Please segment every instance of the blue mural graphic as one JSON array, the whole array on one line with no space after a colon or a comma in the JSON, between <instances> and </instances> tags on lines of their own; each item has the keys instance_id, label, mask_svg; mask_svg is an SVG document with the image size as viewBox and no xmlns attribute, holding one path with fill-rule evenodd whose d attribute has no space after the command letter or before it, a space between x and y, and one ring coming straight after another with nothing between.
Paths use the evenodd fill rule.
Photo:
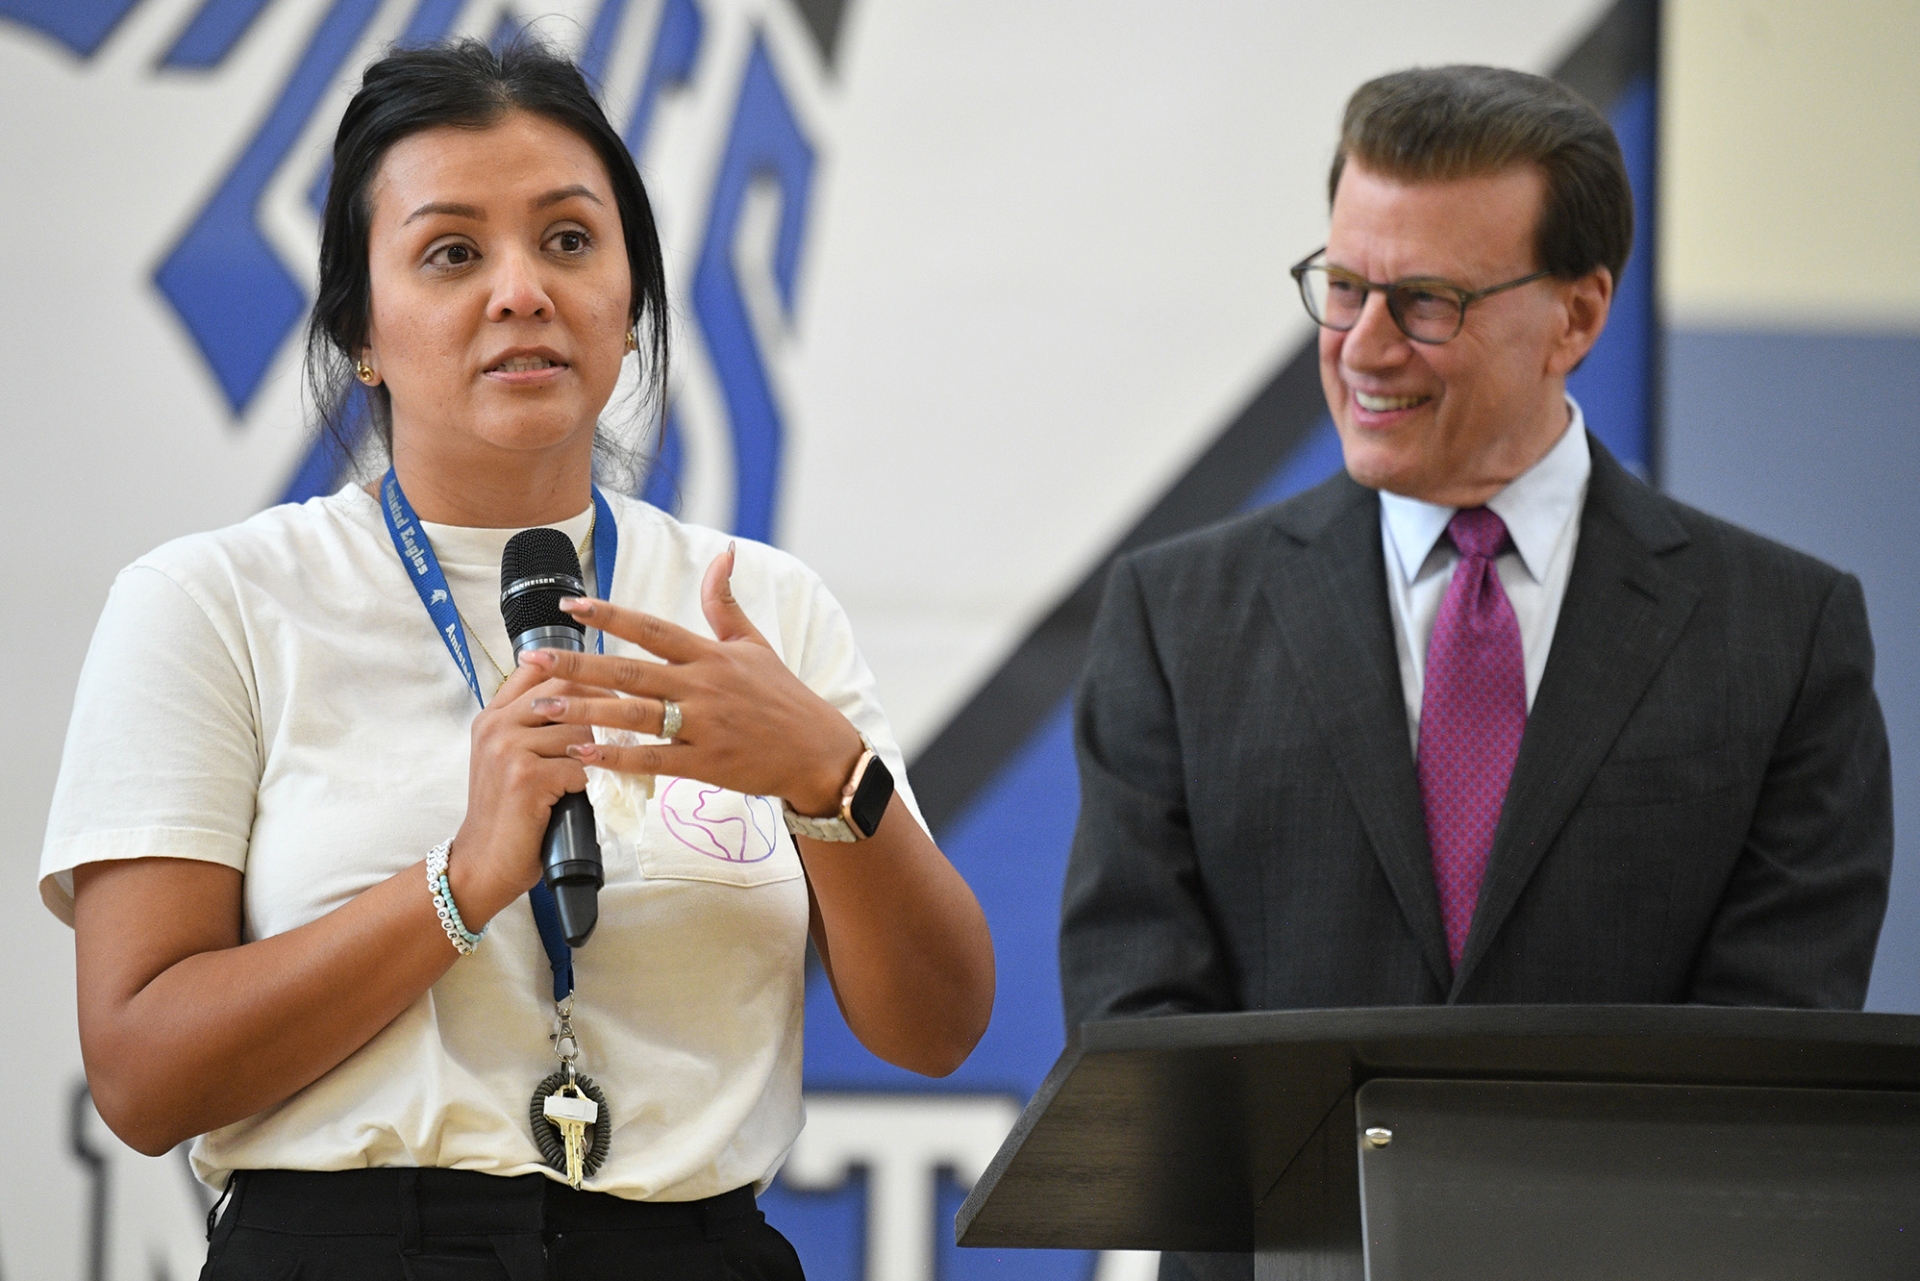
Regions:
<instances>
[{"instance_id":1,"label":"blue mural graphic","mask_svg":"<svg viewBox=\"0 0 1920 1281\"><path fill-rule=\"evenodd\" d=\"M73 54L82 58L92 58L121 20L137 6L140 0L0 0L0 21L10 21L37 31L57 41Z\"/></svg>"},{"instance_id":2,"label":"blue mural graphic","mask_svg":"<svg viewBox=\"0 0 1920 1281\"><path fill-rule=\"evenodd\" d=\"M1656 407L1654 393L1657 336L1653 271L1655 222L1656 88L1650 77L1629 84L1609 112L1635 192L1635 248L1621 276L1606 330L1581 367L1568 378L1569 392L1580 402L1590 429L1622 464L1646 480L1652 476Z\"/></svg>"},{"instance_id":3,"label":"blue mural graphic","mask_svg":"<svg viewBox=\"0 0 1920 1281\"><path fill-rule=\"evenodd\" d=\"M307 293L274 251L258 225L259 201L308 120L380 8L379 0L339 0L329 9L266 120L154 277L211 367L231 410L238 415L253 397L274 358L304 318L308 305Z\"/></svg>"},{"instance_id":4,"label":"blue mural graphic","mask_svg":"<svg viewBox=\"0 0 1920 1281\"><path fill-rule=\"evenodd\" d=\"M421 0L395 44L402 47L429 44L442 38L451 30L455 21L466 6L467 0Z\"/></svg>"},{"instance_id":5,"label":"blue mural graphic","mask_svg":"<svg viewBox=\"0 0 1920 1281\"><path fill-rule=\"evenodd\" d=\"M272 0L207 0L162 60L162 66L169 68L203 70L218 67Z\"/></svg>"},{"instance_id":6,"label":"blue mural graphic","mask_svg":"<svg viewBox=\"0 0 1920 1281\"><path fill-rule=\"evenodd\" d=\"M631 153L639 160L651 128L653 112L661 93L667 89L683 87L691 82L697 57L703 41L704 20L694 0L665 0L648 65L630 112L623 139Z\"/></svg>"},{"instance_id":7,"label":"blue mural graphic","mask_svg":"<svg viewBox=\"0 0 1920 1281\"><path fill-rule=\"evenodd\" d=\"M935 1082L886 1065L862 1048L842 1021L825 978L816 977L808 991L804 1076L809 1091L1005 1094L1024 1104L1057 1056L1063 1044L1056 951L1059 898L1079 797L1066 707L1061 705L961 817L939 834L941 847L974 890L991 924L999 984L992 1022L972 1057L949 1078ZM767 1214L799 1247L811 1277L852 1280L861 1277L866 1187L857 1179L829 1194L794 1192L783 1180L762 1199ZM963 1250L955 1245L952 1223L966 1190L950 1178L940 1181L934 1222L937 1275L945 1281L1014 1277L1027 1281L1079 1281L1090 1273L1095 1255L1074 1251Z\"/></svg>"},{"instance_id":8,"label":"blue mural graphic","mask_svg":"<svg viewBox=\"0 0 1920 1281\"><path fill-rule=\"evenodd\" d=\"M525 29L525 24L515 17L510 10L503 10L497 17L493 30L488 41L490 47L497 53L505 50L519 38Z\"/></svg>"},{"instance_id":9,"label":"blue mural graphic","mask_svg":"<svg viewBox=\"0 0 1920 1281\"><path fill-rule=\"evenodd\" d=\"M256 395L268 369L303 321L310 300L259 228L260 200L342 67L363 39L380 6L378 0L335 0L266 118L154 277L206 360L233 414L240 415ZM735 532L770 541L774 530L784 425L735 270L734 250L748 193L757 179L773 180L782 197L781 224L768 271L790 316L814 165L814 147L801 128L763 38L755 36L714 186L693 291L693 307L728 411L735 470ZM696 0L665 0L622 136L636 158L643 153L661 95L692 83L706 24ZM168 68L214 69L225 59L266 5L266 0L207 0L163 60ZM669 414L643 493L676 510L687 453L678 414ZM282 501L301 501L336 485L347 460L336 440L316 439L289 479ZM578 56L584 72L596 83L604 80L630 0L602 0ZM460 0L420 0L395 43L420 45L445 37L464 11ZM54 22L54 12L27 5L29 19L70 41L98 40L121 12L100 4L91 23ZM498 46L523 29L511 8L500 8L490 38ZM330 171L323 162L305 194L316 214L323 210ZM356 418L349 435L364 429Z\"/></svg>"},{"instance_id":10,"label":"blue mural graphic","mask_svg":"<svg viewBox=\"0 0 1920 1281\"><path fill-rule=\"evenodd\" d=\"M772 541L784 426L735 271L733 253L748 192L757 178L775 182L782 196L781 222L769 271L786 312L791 313L814 162L814 148L800 127L763 38L755 36L715 183L693 290L693 306L729 416L735 472L734 532ZM643 153L661 94L691 83L703 41L705 20L695 0L665 0L622 138L638 159ZM679 414L670 409L642 493L648 500L677 512L687 452ZM292 475L281 500L299 501L335 486L347 460L335 440L317 439ZM583 68L596 82L604 78L628 0L602 0L580 54ZM429 42L446 34L462 7L447 0L422 0L399 43ZM248 354L215 325L194 331L217 374ZM249 383L225 385L236 413L258 386L263 360ZM307 193L316 212L323 207L328 176L324 166ZM505 41L520 28L505 9L497 19L494 40ZM209 203L231 219L236 201ZM261 177L246 216L255 215Z\"/></svg>"},{"instance_id":11,"label":"blue mural graphic","mask_svg":"<svg viewBox=\"0 0 1920 1281\"><path fill-rule=\"evenodd\" d=\"M465 0L421 0L407 24L393 43L398 47L413 47L431 44L445 36L464 7ZM331 156L323 159L306 194L307 203L317 217L323 217L326 198L331 176ZM299 470L304 471L308 463L304 462ZM308 494L303 490L300 496L304 498ZM340 466L346 465L343 457Z\"/></svg>"},{"instance_id":12,"label":"blue mural graphic","mask_svg":"<svg viewBox=\"0 0 1920 1281\"><path fill-rule=\"evenodd\" d=\"M660 438L641 492L643 500L678 517L681 504L680 480L685 464L685 448L676 410L670 406L662 424Z\"/></svg>"},{"instance_id":13,"label":"blue mural graphic","mask_svg":"<svg viewBox=\"0 0 1920 1281\"><path fill-rule=\"evenodd\" d=\"M603 0L576 59L577 64L589 82L598 89L603 77L628 6L627 0Z\"/></svg>"},{"instance_id":14,"label":"blue mural graphic","mask_svg":"<svg viewBox=\"0 0 1920 1281\"><path fill-rule=\"evenodd\" d=\"M782 305L790 316L815 157L787 101L763 39L756 36L710 206L709 221L693 284L693 305L727 404L734 445L736 484L734 532L771 543L783 448L783 424L735 269L734 254L742 213L751 184L758 178L776 182L781 200L780 221L771 267Z\"/></svg>"},{"instance_id":15,"label":"blue mural graphic","mask_svg":"<svg viewBox=\"0 0 1920 1281\"><path fill-rule=\"evenodd\" d=\"M653 122L653 113L662 92L690 85L704 35L704 20L694 0L665 0L648 64L631 108L622 140L639 162ZM682 496L681 484L686 462L685 443L677 412L670 404L661 425L660 437L640 495L646 502L679 516Z\"/></svg>"}]
</instances>

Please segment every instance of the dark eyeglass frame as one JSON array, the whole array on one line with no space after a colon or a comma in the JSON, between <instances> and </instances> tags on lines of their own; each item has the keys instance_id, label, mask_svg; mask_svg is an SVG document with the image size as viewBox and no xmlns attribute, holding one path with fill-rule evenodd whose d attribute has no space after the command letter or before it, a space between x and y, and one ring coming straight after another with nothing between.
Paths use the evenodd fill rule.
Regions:
<instances>
[{"instance_id":1,"label":"dark eyeglass frame","mask_svg":"<svg viewBox=\"0 0 1920 1281\"><path fill-rule=\"evenodd\" d=\"M1402 334L1411 341L1429 345L1442 345L1458 335L1464 327L1467 309L1471 304L1487 297L1552 275L1551 271L1544 270L1479 290L1469 290L1443 279L1427 277L1411 277L1391 282L1373 282L1347 271L1315 262L1327 251L1324 245L1291 267L1290 273L1299 289L1303 305L1312 319L1320 326L1340 332L1350 331L1357 324L1369 293L1379 291L1385 297L1389 313ZM1457 302L1457 320L1452 332L1441 338L1421 337L1410 332L1401 312L1401 303L1396 300L1398 293L1415 285L1425 292L1450 294ZM1315 312L1306 283L1306 273L1316 266L1331 274L1337 272L1342 278L1360 286L1362 293L1354 322L1344 326L1332 324Z\"/></svg>"}]
</instances>

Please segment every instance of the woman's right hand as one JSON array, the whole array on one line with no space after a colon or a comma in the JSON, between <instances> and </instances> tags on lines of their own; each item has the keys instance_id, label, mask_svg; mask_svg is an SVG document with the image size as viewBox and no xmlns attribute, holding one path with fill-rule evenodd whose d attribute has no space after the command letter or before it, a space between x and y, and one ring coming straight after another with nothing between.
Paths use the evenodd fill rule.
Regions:
<instances>
[{"instance_id":1,"label":"woman's right hand","mask_svg":"<svg viewBox=\"0 0 1920 1281\"><path fill-rule=\"evenodd\" d=\"M451 847L448 876L454 899L468 928L478 932L490 918L528 892L541 876L540 847L553 805L565 794L586 788L585 767L567 754L567 747L593 741L590 729L557 723L531 709L535 697L606 697L608 693L571 682L547 678L539 668L521 665L512 673L472 724L467 811Z\"/></svg>"},{"instance_id":2,"label":"woman's right hand","mask_svg":"<svg viewBox=\"0 0 1920 1281\"><path fill-rule=\"evenodd\" d=\"M159 857L89 863L75 869L75 928L81 1043L96 1106L115 1133L148 1155L281 1103L360 1049L438 980L459 958L437 919L419 860L306 924L251 942L244 937L243 877L237 868L207 861ZM473 724L468 810L454 842L448 874L461 915L474 931L533 886L540 874L539 849L551 807L564 793L585 788L585 769L565 751L591 734L532 713L531 698L542 695L604 696L605 692L544 677L524 666L513 673Z\"/></svg>"}]
</instances>

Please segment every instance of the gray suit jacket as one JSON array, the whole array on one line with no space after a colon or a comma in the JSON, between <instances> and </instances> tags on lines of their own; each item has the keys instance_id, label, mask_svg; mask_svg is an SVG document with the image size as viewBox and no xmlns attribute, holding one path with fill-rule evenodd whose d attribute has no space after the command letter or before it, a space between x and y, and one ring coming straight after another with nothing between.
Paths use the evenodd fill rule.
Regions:
<instances>
[{"instance_id":1,"label":"gray suit jacket","mask_svg":"<svg viewBox=\"0 0 1920 1281\"><path fill-rule=\"evenodd\" d=\"M1701 1003L1859 1008L1886 902L1892 849L1890 765L1862 593L1855 578L1661 496L1625 472L1597 441L1574 567L1458 972L1447 963L1384 583L1378 496L1342 475L1286 503L1131 555L1114 566L1099 615L1075 721L1083 800L1064 892L1061 969L1068 1026L1108 1017L1229 1010L1466 1002Z\"/></svg>"},{"instance_id":2,"label":"gray suit jacket","mask_svg":"<svg viewBox=\"0 0 1920 1281\"><path fill-rule=\"evenodd\" d=\"M1592 440L1593 468L1572 575L1524 736L1460 968L1448 965L1386 597L1378 497L1343 475L1268 510L1133 554L1112 569L1075 713L1082 802L1064 893L1060 959L1067 1022L1167 1013L1454 1002L1700 1003L1859 1008L1886 904L1892 849L1891 780L1886 732L1872 686L1872 646L1858 580L1652 492ZM1161 1281L1251 1279L1250 1255L1165 1255Z\"/></svg>"}]
</instances>

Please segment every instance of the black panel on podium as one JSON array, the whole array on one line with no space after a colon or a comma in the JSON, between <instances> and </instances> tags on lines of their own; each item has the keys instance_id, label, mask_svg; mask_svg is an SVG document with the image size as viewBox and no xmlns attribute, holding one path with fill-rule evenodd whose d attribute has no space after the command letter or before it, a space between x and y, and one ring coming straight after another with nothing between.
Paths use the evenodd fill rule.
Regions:
<instances>
[{"instance_id":1,"label":"black panel on podium","mask_svg":"<svg viewBox=\"0 0 1920 1281\"><path fill-rule=\"evenodd\" d=\"M1257 1277L1343 1281L1725 1278L1747 1281L1920 1277L1920 1016L1692 1007L1490 1006L1263 1012L1117 1021L1082 1027L957 1215L960 1245L1255 1252Z\"/></svg>"}]
</instances>

